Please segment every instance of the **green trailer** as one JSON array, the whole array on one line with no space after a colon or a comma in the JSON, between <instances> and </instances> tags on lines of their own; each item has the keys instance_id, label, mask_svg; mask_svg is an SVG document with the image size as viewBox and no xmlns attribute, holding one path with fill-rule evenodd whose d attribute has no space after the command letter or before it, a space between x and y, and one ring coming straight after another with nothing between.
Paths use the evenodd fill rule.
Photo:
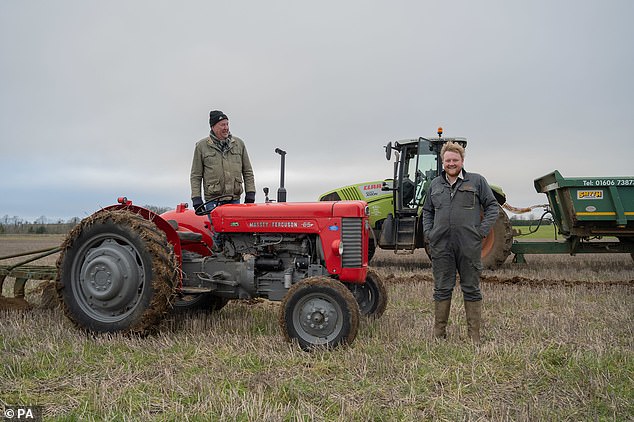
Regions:
<instances>
[{"instance_id":1,"label":"green trailer","mask_svg":"<svg viewBox=\"0 0 634 422\"><path fill-rule=\"evenodd\" d=\"M634 259L634 177L587 177L565 178L556 170L535 180L534 185L537 192L546 194L549 202L547 212L551 213L558 232L565 239L561 241L553 241L535 242L514 240L510 251L514 254L514 262L525 263L524 254L549 254L564 253L572 255L583 253L630 253Z\"/></svg>"}]
</instances>

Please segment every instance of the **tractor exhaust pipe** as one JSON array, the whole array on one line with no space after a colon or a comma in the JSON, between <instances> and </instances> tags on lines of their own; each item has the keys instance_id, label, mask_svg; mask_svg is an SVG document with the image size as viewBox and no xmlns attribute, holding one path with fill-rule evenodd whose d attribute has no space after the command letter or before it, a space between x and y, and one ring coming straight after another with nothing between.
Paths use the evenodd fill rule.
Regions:
<instances>
[{"instance_id":1,"label":"tractor exhaust pipe","mask_svg":"<svg viewBox=\"0 0 634 422\"><path fill-rule=\"evenodd\" d=\"M281 156L281 167L280 182L280 186L277 192L277 201L278 203L282 202L286 202L286 196L287 192L284 186L285 161L286 151L276 147L275 152Z\"/></svg>"}]
</instances>

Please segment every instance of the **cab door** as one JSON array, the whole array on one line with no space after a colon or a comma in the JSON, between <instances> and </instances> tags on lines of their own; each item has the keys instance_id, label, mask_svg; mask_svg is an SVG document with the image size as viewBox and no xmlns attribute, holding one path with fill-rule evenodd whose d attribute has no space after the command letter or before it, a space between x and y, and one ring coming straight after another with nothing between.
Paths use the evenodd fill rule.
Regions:
<instances>
[{"instance_id":1,"label":"cab door","mask_svg":"<svg viewBox=\"0 0 634 422\"><path fill-rule=\"evenodd\" d=\"M412 250L423 245L422 231L420 222L422 205L431 180L437 175L438 162L436 152L429 140L421 137L418 142L405 146L401 151L401 158L397 174L398 188L396 192L395 211L395 249Z\"/></svg>"}]
</instances>

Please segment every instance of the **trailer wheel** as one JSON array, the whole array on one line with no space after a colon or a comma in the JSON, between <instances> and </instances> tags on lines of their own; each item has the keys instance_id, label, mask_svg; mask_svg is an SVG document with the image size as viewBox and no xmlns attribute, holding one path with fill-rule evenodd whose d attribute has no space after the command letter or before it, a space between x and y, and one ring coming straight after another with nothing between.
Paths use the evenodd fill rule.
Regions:
<instances>
[{"instance_id":1,"label":"trailer wheel","mask_svg":"<svg viewBox=\"0 0 634 422\"><path fill-rule=\"evenodd\" d=\"M77 326L91 332L123 332L144 334L160 322L167 310L174 293L174 284L178 277L178 267L172 249L164 233L153 223L134 213L119 210L100 212L84 220L71 232L62 246L62 252L58 260L57 291L65 313Z\"/></svg>"},{"instance_id":2,"label":"trailer wheel","mask_svg":"<svg viewBox=\"0 0 634 422\"><path fill-rule=\"evenodd\" d=\"M349 344L353 342L357 333L359 322L359 308L353 295L341 282L324 277L312 277L293 285L284 297L280 309L279 321L284 337L289 341L297 341L302 350L309 351L317 347L333 348L343 344Z\"/></svg>"},{"instance_id":3,"label":"trailer wheel","mask_svg":"<svg viewBox=\"0 0 634 422\"><path fill-rule=\"evenodd\" d=\"M203 310L213 312L219 311L228 303L229 299L211 294L207 293L201 294L185 294L181 296L177 296L172 305L174 310L177 312L183 312L191 310Z\"/></svg>"},{"instance_id":4,"label":"trailer wheel","mask_svg":"<svg viewBox=\"0 0 634 422\"><path fill-rule=\"evenodd\" d=\"M380 318L386 309L388 300L387 291L382 279L375 271L369 270L364 284L348 283L346 285L356 299L361 315L373 318Z\"/></svg>"},{"instance_id":5,"label":"trailer wheel","mask_svg":"<svg viewBox=\"0 0 634 422\"><path fill-rule=\"evenodd\" d=\"M511 252L512 241L513 235L511 223L507 215L503 209L499 206L499 212L498 217L489 234L482 242L482 253L481 258L483 267L489 269L497 269L503 264Z\"/></svg>"}]
</instances>

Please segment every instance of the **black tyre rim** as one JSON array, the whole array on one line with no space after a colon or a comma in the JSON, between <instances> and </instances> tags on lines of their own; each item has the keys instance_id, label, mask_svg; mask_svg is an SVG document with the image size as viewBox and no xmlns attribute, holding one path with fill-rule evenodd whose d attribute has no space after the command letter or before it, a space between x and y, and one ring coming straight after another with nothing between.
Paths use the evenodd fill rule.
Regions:
<instances>
[{"instance_id":1,"label":"black tyre rim","mask_svg":"<svg viewBox=\"0 0 634 422\"><path fill-rule=\"evenodd\" d=\"M377 287L372 282L366 281L367 282L361 285L357 284L350 284L349 287L359 306L359 309L362 315L371 315L376 309L378 301L379 300Z\"/></svg>"},{"instance_id":2,"label":"black tyre rim","mask_svg":"<svg viewBox=\"0 0 634 422\"><path fill-rule=\"evenodd\" d=\"M387 294L387 290L380 276L373 271L369 270L364 284L354 284L350 283L346 284L357 302L361 315L367 317L380 318L386 309L388 299Z\"/></svg>"}]
</instances>

